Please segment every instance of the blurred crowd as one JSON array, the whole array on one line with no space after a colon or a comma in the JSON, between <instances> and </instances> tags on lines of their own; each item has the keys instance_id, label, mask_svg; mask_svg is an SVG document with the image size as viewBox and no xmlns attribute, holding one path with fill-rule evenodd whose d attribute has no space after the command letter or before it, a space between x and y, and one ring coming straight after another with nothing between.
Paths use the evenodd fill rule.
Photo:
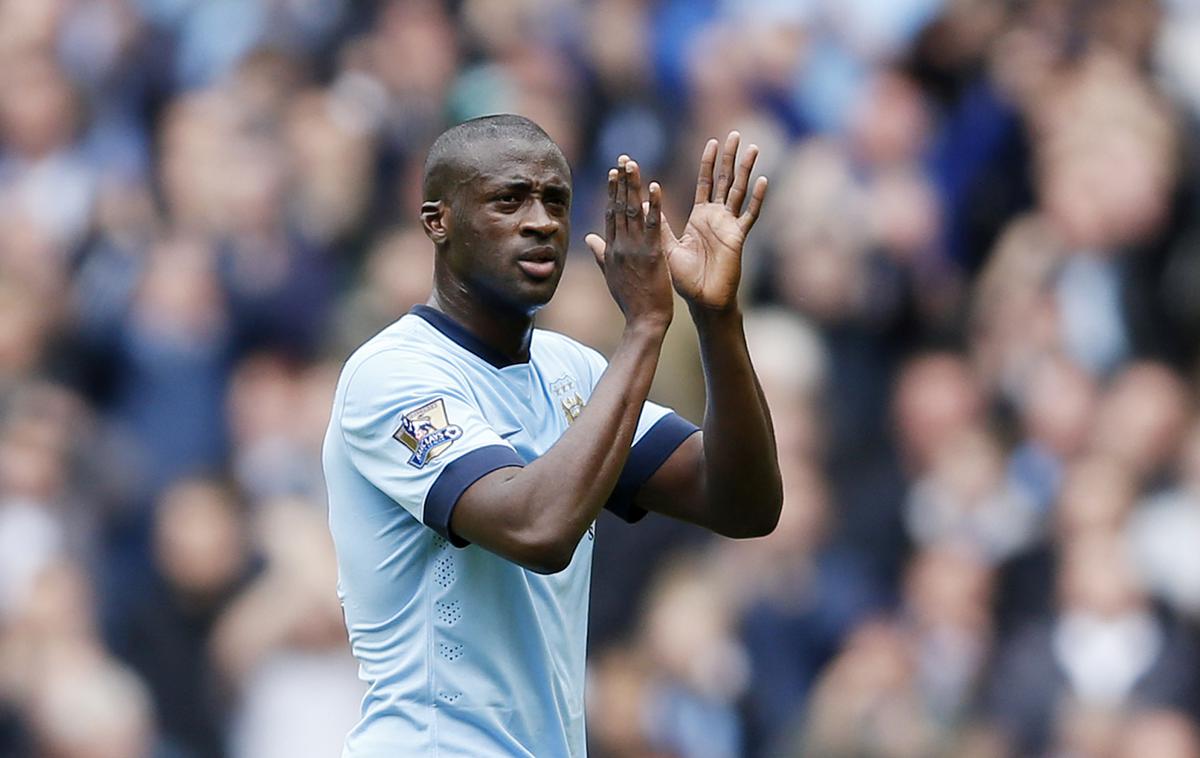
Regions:
<instances>
[{"instance_id":1,"label":"blurred crowd","mask_svg":"<svg viewBox=\"0 0 1200 758\"><path fill-rule=\"evenodd\" d=\"M445 126L479 114L517 111L544 125L572 161L576 181L572 263L539 324L609 349L622 322L580 240L599 225L605 170L626 151L664 184L669 218L682 222L704 139L737 128L759 146L772 189L746 252L744 308L751 349L773 413L787 498L780 526L769 538L735 543L653 515L634 527L601 517L593 582L588 729L596 758L980 757L1189 758L1200 754L1200 4L1175 0L0 0L0 758L296 758L337 755L363 692L341 622L318 456L336 376L349 351L429 294L431 247L415 222L424 149ZM653 396L699 422L704 398L694 335L681 310L667 343Z\"/></svg>"}]
</instances>

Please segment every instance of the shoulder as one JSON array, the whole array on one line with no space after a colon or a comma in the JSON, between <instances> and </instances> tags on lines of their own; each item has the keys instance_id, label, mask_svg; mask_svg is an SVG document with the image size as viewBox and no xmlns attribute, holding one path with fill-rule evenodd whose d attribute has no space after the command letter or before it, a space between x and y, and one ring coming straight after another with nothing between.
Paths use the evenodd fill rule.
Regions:
<instances>
[{"instance_id":1,"label":"shoulder","mask_svg":"<svg viewBox=\"0 0 1200 758\"><path fill-rule=\"evenodd\" d=\"M376 396L402 393L407 389L429 386L453 386L469 383L461 359L439 342L420 318L410 315L401 318L363 344L347 360L339 377L338 393L346 397L365 394Z\"/></svg>"}]
</instances>

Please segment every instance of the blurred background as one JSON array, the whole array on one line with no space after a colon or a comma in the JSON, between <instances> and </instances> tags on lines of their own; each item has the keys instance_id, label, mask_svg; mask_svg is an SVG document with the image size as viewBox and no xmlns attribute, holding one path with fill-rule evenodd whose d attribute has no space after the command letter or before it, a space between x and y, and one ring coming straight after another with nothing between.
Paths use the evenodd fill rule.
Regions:
<instances>
[{"instance_id":1,"label":"blurred background","mask_svg":"<svg viewBox=\"0 0 1200 758\"><path fill-rule=\"evenodd\" d=\"M573 263L539 323L608 350L622 322L580 240L599 225L604 171L626 150L664 184L671 221L683 224L704 139L736 128L759 146L772 189L747 249L744 304L751 348L775 418L787 498L780 528L766 539L735 543L653 516L632 528L604 516L595 553L588 726L596 758L980 757L1167 758L1199 757L1200 649L1200 3L1172 0L0 0L0 757L18 758L300 758L337 755L362 695L337 602L318 453L337 373L349 351L428 295L432 249L415 222L424 149L445 126L482 113L518 111L546 127L575 167ZM704 394L693 332L679 311L653 395L700 422Z\"/></svg>"}]
</instances>

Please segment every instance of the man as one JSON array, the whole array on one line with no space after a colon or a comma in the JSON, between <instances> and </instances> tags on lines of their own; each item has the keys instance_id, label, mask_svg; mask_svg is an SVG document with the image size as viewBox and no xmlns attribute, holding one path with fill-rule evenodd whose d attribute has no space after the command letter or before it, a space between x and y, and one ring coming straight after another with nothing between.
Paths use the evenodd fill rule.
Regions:
<instances>
[{"instance_id":1,"label":"man","mask_svg":"<svg viewBox=\"0 0 1200 758\"><path fill-rule=\"evenodd\" d=\"M735 170L739 136L731 133L719 158L715 139L704 148L694 209L680 238L661 219L662 189L652 182L644 203L639 167L624 156L609 173L605 236L586 238L627 323L611 361L561 335L533 328L533 314L550 300L560 278L569 242L570 168L555 143L530 120L509 115L480 118L454 127L437 138L426 161L421 220L436 250L431 299L372 338L348 360L338 384L324 454L341 595L353 649L369 686L360 721L347 738L345 758L412 756L585 756L584 663L594 520L604 506L631 522L652 509L736 537L760 536L775 528L782 500L770 419L747 354L736 297L743 243L761 208L767 181L747 185L758 150L751 145ZM699 332L708 393L703 431L646 399L673 309L672 282L689 306Z\"/></svg>"}]
</instances>

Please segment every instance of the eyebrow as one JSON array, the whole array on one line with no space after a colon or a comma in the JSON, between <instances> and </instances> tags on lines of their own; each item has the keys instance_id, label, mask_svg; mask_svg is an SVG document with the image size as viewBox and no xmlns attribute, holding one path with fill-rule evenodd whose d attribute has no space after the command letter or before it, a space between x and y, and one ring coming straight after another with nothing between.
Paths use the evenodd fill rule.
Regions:
<instances>
[{"instance_id":1,"label":"eyebrow","mask_svg":"<svg viewBox=\"0 0 1200 758\"><path fill-rule=\"evenodd\" d=\"M533 187L533 182L527 179L505 179L491 178L486 183L486 188L488 192L507 190L528 191ZM570 196L571 192L570 186L556 181L551 181L544 185L544 192L557 193Z\"/></svg>"},{"instance_id":2,"label":"eyebrow","mask_svg":"<svg viewBox=\"0 0 1200 758\"><path fill-rule=\"evenodd\" d=\"M506 180L495 180L489 183L489 189L500 190L504 189L515 190L528 190L533 186L531 181L523 179L508 179Z\"/></svg>"}]
</instances>

